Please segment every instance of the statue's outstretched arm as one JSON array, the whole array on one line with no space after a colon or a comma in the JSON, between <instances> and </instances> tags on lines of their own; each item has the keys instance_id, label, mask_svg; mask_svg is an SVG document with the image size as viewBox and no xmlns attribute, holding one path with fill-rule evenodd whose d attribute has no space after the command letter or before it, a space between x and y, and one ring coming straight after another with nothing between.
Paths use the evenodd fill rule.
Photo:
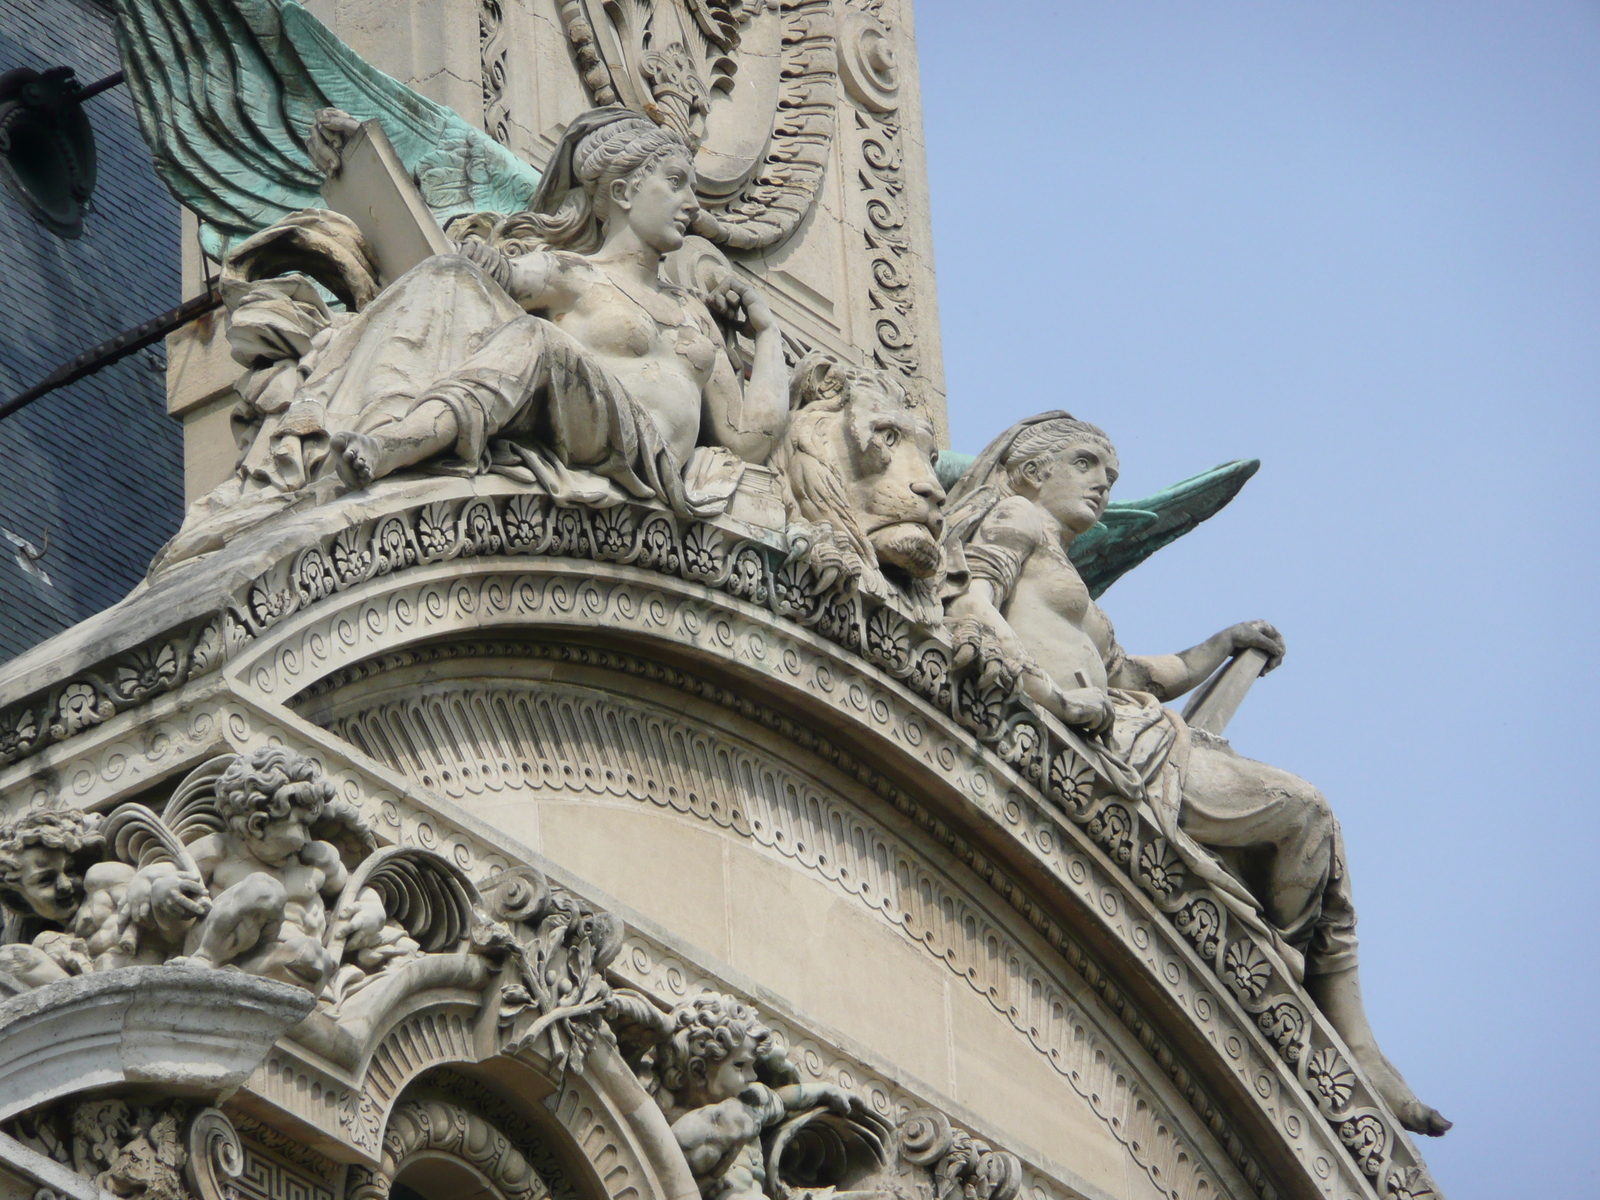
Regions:
<instances>
[{"instance_id":1,"label":"statue's outstretched arm","mask_svg":"<svg viewBox=\"0 0 1600 1200\"><path fill-rule=\"evenodd\" d=\"M1275 627L1264 621L1251 621L1230 626L1199 644L1177 654L1157 656L1127 656L1110 679L1111 686L1150 693L1163 702L1175 699L1199 685L1229 658L1246 649L1260 649L1269 656L1263 674L1281 663L1285 650L1284 640Z\"/></svg>"}]
</instances>

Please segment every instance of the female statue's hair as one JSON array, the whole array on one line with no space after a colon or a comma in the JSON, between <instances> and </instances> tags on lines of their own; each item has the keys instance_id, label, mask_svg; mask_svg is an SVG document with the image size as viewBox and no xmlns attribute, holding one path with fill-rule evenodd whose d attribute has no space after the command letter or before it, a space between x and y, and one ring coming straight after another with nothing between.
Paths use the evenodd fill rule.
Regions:
<instances>
[{"instance_id":1,"label":"female statue's hair","mask_svg":"<svg viewBox=\"0 0 1600 1200\"><path fill-rule=\"evenodd\" d=\"M992 441L950 489L945 509L947 547L971 541L985 517L1001 500L1016 495L1015 479L1031 463L1041 463L1041 476L1049 473L1048 464L1073 445L1088 441L1101 447L1109 454L1115 454L1109 438L1098 426L1077 419L1065 411L1055 410L1018 422Z\"/></svg>"},{"instance_id":2,"label":"female statue's hair","mask_svg":"<svg viewBox=\"0 0 1600 1200\"><path fill-rule=\"evenodd\" d=\"M570 185L551 209L513 214L497 222L486 240L511 257L535 248L563 250L589 255L601 247L611 184L650 170L662 159L674 154L692 157L689 147L676 132L630 113L579 136L570 147ZM558 172L569 165L552 160L549 170ZM558 159L566 146L557 150Z\"/></svg>"},{"instance_id":3,"label":"female statue's hair","mask_svg":"<svg viewBox=\"0 0 1600 1200\"><path fill-rule=\"evenodd\" d=\"M1004 482L1009 485L1028 464L1038 462L1042 465L1055 458L1069 447L1086 441L1095 443L1112 455L1114 451L1108 436L1097 426L1064 414L1029 424L1020 430L1000 459L1000 464L1004 469Z\"/></svg>"}]
</instances>

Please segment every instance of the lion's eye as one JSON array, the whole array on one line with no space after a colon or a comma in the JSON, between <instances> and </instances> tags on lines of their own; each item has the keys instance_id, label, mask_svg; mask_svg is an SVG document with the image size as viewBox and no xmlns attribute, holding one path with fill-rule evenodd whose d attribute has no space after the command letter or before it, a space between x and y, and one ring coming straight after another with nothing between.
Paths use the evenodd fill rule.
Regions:
<instances>
[{"instance_id":1,"label":"lion's eye","mask_svg":"<svg viewBox=\"0 0 1600 1200\"><path fill-rule=\"evenodd\" d=\"M891 428L883 432L883 440L886 447L892 448L897 445L900 439L900 435L898 430Z\"/></svg>"}]
</instances>

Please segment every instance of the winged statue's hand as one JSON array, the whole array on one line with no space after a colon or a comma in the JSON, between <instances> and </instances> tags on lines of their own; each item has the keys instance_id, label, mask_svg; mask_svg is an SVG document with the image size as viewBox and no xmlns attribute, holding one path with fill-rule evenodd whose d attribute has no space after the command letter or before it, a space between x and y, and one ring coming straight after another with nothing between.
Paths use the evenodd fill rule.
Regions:
<instances>
[{"instance_id":1,"label":"winged statue's hand","mask_svg":"<svg viewBox=\"0 0 1600 1200\"><path fill-rule=\"evenodd\" d=\"M307 152L314 166L326 176L336 176L341 168L343 152L350 139L360 129L360 122L341 109L328 107L318 110L306 144Z\"/></svg>"},{"instance_id":2,"label":"winged statue's hand","mask_svg":"<svg viewBox=\"0 0 1600 1200\"><path fill-rule=\"evenodd\" d=\"M1097 736L1107 734L1115 725L1115 713L1109 694L1103 689L1090 687L1061 691L1056 695L1054 707L1058 716L1067 724Z\"/></svg>"},{"instance_id":3,"label":"winged statue's hand","mask_svg":"<svg viewBox=\"0 0 1600 1200\"><path fill-rule=\"evenodd\" d=\"M503 252L483 241L474 238L465 240L457 244L457 252L479 267L485 275L503 289L509 289L511 277L511 260Z\"/></svg>"},{"instance_id":4,"label":"winged statue's hand","mask_svg":"<svg viewBox=\"0 0 1600 1200\"><path fill-rule=\"evenodd\" d=\"M1286 652L1286 643L1280 632L1268 622L1259 620L1239 623L1225 630L1222 634L1230 641L1230 653L1235 655L1246 649L1258 649L1268 655L1268 660L1261 673L1265 674L1275 669L1282 661Z\"/></svg>"}]
</instances>

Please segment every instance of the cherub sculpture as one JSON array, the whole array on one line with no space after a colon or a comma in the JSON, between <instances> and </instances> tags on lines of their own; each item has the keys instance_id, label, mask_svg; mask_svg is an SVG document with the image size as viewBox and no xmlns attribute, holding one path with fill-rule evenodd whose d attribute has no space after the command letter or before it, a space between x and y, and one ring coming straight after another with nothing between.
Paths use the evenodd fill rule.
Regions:
<instances>
[{"instance_id":1,"label":"cherub sculpture","mask_svg":"<svg viewBox=\"0 0 1600 1200\"><path fill-rule=\"evenodd\" d=\"M1268 670L1283 660L1284 641L1265 621L1239 623L1176 655L1131 657L1118 645L1110 620L1094 601L1068 554L1074 540L1098 525L1119 470L1115 450L1102 430L1056 411L1015 425L989 446L954 488L948 513L953 554L963 557L967 584L948 603L950 619L988 629L1031 698L1080 733L1084 753L1099 760L1106 776L1138 782L1173 844L1219 848L1224 856L1248 848L1267 849L1265 872L1251 873L1251 892L1282 939L1304 955L1305 985L1406 1128L1440 1136L1451 1124L1419 1099L1379 1049L1365 1013L1357 962L1355 916L1340 828L1321 792L1289 772L1243 758L1223 740L1192 731L1163 704L1199 685L1229 657L1251 647L1266 653ZM1241 888L1202 851L1187 855L1196 871L1227 893Z\"/></svg>"},{"instance_id":2,"label":"cherub sculpture","mask_svg":"<svg viewBox=\"0 0 1600 1200\"><path fill-rule=\"evenodd\" d=\"M772 461L782 477L791 538L805 543L808 561L824 584L843 577L878 598L897 596L919 619L936 622L940 613L938 594L944 566L942 505L946 496L935 471L939 452L932 423L890 373L855 366L814 350L795 367L790 389L793 416Z\"/></svg>"},{"instance_id":3,"label":"cherub sculpture","mask_svg":"<svg viewBox=\"0 0 1600 1200\"><path fill-rule=\"evenodd\" d=\"M801 1114L821 1110L855 1126L878 1153L889 1126L854 1095L829 1084L802 1084L778 1037L751 1008L730 996L706 993L676 1007L665 1023L666 1040L656 1048L657 1096L705 1200L755 1200L782 1193L779 1181L768 1179L772 1159L781 1156L781 1146L764 1154L763 1134Z\"/></svg>"},{"instance_id":4,"label":"cherub sculpture","mask_svg":"<svg viewBox=\"0 0 1600 1200\"><path fill-rule=\"evenodd\" d=\"M168 844L167 855L140 868L128 885L124 906L128 922L155 930L184 951L173 963L214 967L232 965L252 974L278 979L320 994L338 963L327 947L329 905L338 903L350 876L337 846L312 835L317 823L333 816L360 837L371 838L357 815L335 798L334 789L308 759L276 746L235 757L214 781L215 828L184 846ZM382 898L369 888L337 912L341 928L335 932L348 952L380 944L387 921ZM137 816L126 807L111 818L118 825ZM168 831L157 829L152 815L144 827L160 839Z\"/></svg>"},{"instance_id":5,"label":"cherub sculpture","mask_svg":"<svg viewBox=\"0 0 1600 1200\"><path fill-rule=\"evenodd\" d=\"M30 941L19 941L0 947L0 968L28 986L37 986L91 970L140 962L136 937L121 918L120 907L134 870L124 863L101 861L104 845L99 816L63 806L34 808L0 828L0 901L14 914L10 921L20 933L43 924Z\"/></svg>"}]
</instances>

